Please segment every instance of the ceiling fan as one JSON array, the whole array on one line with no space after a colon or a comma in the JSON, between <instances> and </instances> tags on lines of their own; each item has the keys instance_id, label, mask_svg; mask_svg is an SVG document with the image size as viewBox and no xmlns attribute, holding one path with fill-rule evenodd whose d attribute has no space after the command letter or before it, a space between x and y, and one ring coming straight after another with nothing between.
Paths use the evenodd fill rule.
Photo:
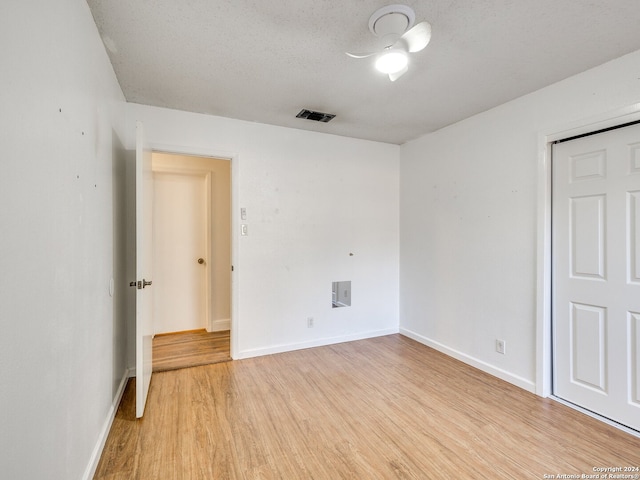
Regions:
<instances>
[{"instance_id":1,"label":"ceiling fan","mask_svg":"<svg viewBox=\"0 0 640 480\"><path fill-rule=\"evenodd\" d=\"M365 58L373 56L377 56L375 64L377 70L387 74L390 80L394 81L408 71L409 53L419 52L427 46L431 38L431 25L425 21L414 25L415 19L415 13L410 7L403 5L390 5L379 9L373 13L369 20L369 30L382 41L382 50L370 53L346 53L349 57L358 58Z\"/></svg>"}]
</instances>

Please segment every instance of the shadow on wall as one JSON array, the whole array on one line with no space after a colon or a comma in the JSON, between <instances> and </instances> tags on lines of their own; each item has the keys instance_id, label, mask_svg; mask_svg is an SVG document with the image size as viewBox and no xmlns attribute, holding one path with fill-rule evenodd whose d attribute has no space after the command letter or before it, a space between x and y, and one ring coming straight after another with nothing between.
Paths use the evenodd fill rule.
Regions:
<instances>
[{"instance_id":1,"label":"shadow on wall","mask_svg":"<svg viewBox=\"0 0 640 480\"><path fill-rule=\"evenodd\" d=\"M109 289L110 293L113 297L113 370L112 399L116 395L123 375L127 367L127 319L131 318L130 304L127 300L129 295L127 279L130 275L127 271L127 226L127 212L132 206L127 200L127 169L128 153L125 149L117 133L112 129L112 211L113 233L113 275Z\"/></svg>"}]
</instances>

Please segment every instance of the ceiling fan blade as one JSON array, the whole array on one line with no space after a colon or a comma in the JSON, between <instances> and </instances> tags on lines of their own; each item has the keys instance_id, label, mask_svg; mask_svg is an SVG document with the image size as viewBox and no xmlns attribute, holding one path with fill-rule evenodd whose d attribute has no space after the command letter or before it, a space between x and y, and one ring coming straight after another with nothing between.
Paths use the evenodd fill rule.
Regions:
<instances>
[{"instance_id":1,"label":"ceiling fan blade","mask_svg":"<svg viewBox=\"0 0 640 480\"><path fill-rule=\"evenodd\" d=\"M380 52L366 53L353 53L345 52L347 55L353 58L359 58L357 59L366 58L375 55Z\"/></svg>"},{"instance_id":2,"label":"ceiling fan blade","mask_svg":"<svg viewBox=\"0 0 640 480\"><path fill-rule=\"evenodd\" d=\"M431 38L431 25L425 21L416 25L402 35L399 41L404 43L407 47L407 50L412 53L417 52L425 48L428 44Z\"/></svg>"},{"instance_id":3,"label":"ceiling fan blade","mask_svg":"<svg viewBox=\"0 0 640 480\"><path fill-rule=\"evenodd\" d=\"M406 66L401 70L399 71L394 73L390 73L389 76L390 81L395 81L408 71L408 66Z\"/></svg>"}]
</instances>

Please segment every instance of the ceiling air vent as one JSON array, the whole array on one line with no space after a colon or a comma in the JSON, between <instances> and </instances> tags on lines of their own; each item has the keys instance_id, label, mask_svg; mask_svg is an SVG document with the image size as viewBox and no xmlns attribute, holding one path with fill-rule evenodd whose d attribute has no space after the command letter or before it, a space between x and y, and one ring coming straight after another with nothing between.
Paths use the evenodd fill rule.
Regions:
<instances>
[{"instance_id":1,"label":"ceiling air vent","mask_svg":"<svg viewBox=\"0 0 640 480\"><path fill-rule=\"evenodd\" d=\"M313 111L306 109L302 109L296 116L297 118L301 118L321 122L326 123L333 119L337 115Z\"/></svg>"}]
</instances>

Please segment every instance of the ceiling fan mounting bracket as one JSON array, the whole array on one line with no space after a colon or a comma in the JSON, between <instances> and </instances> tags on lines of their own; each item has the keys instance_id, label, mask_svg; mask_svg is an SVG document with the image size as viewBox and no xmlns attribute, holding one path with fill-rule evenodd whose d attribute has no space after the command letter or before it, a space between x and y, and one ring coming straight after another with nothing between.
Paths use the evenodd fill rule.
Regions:
<instances>
[{"instance_id":1,"label":"ceiling fan mounting bracket","mask_svg":"<svg viewBox=\"0 0 640 480\"><path fill-rule=\"evenodd\" d=\"M405 5L394 4L383 7L375 11L371 16L369 20L369 29L375 36L382 37L392 34L400 35L413 26L415 21L415 13L412 8Z\"/></svg>"}]
</instances>

